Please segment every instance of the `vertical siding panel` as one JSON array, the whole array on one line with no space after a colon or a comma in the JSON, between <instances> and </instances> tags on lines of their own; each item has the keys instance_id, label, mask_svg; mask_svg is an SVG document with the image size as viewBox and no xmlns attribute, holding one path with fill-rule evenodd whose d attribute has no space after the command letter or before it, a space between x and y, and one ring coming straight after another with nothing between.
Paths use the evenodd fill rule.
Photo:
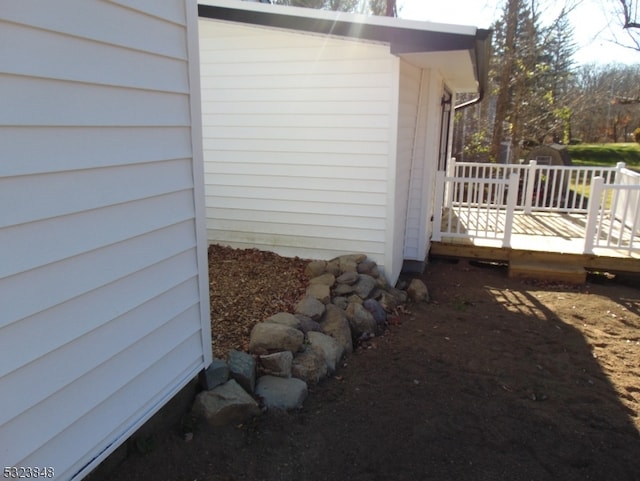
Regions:
<instances>
[{"instance_id":1,"label":"vertical siding panel","mask_svg":"<svg viewBox=\"0 0 640 481\"><path fill-rule=\"evenodd\" d=\"M383 267L387 262L387 208L389 192L388 163L395 140L394 59L387 46L201 19L200 23L205 169L209 242L243 247L252 246L288 255L327 258L367 247L367 253ZM348 226L340 227L339 217L350 221ZM242 199L241 208L233 199Z\"/></svg>"},{"instance_id":2,"label":"vertical siding panel","mask_svg":"<svg viewBox=\"0 0 640 481\"><path fill-rule=\"evenodd\" d=\"M0 49L0 83L4 93L0 115L0 141L4 148L0 172L0 204L12 207L0 213L0 244L9 249L0 251L0 393L0 458L6 466L54 466L59 480L82 478L211 361L203 178L196 4L189 0L154 1L146 0L99 1L61 0L55 3L10 2L0 10L0 45L15 45L15 49ZM132 70L132 64L149 66Z\"/></svg>"}]
</instances>

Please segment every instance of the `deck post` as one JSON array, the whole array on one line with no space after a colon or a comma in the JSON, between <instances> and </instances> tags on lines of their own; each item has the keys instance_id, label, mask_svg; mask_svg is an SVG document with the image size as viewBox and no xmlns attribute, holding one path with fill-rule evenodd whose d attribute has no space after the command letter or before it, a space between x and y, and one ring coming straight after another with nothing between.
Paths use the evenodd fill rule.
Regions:
<instances>
[{"instance_id":1,"label":"deck post","mask_svg":"<svg viewBox=\"0 0 640 481\"><path fill-rule=\"evenodd\" d=\"M532 206L533 194L535 186L535 182L537 165L537 160L531 160L528 165L526 172L526 185L524 186L523 199L524 210L525 214L530 214L532 211Z\"/></svg>"},{"instance_id":2,"label":"deck post","mask_svg":"<svg viewBox=\"0 0 640 481\"><path fill-rule=\"evenodd\" d=\"M444 207L450 208L452 204L453 194L453 185L447 185L443 178L443 191ZM452 178L456 177L457 167L457 162L455 157L452 157L449 162L446 174L446 177Z\"/></svg>"},{"instance_id":3,"label":"deck post","mask_svg":"<svg viewBox=\"0 0 640 481\"><path fill-rule=\"evenodd\" d=\"M436 241L436 242L441 240L442 217L444 213L443 202L444 204L444 185L446 181L445 172L439 170L436 174L435 199L435 208L431 241Z\"/></svg>"},{"instance_id":4,"label":"deck post","mask_svg":"<svg viewBox=\"0 0 640 481\"><path fill-rule=\"evenodd\" d=\"M519 173L511 176L508 181L508 188L506 212L505 221L503 242L501 247L506 248L511 247L511 237L513 226L513 218L516 204L519 185Z\"/></svg>"},{"instance_id":5,"label":"deck post","mask_svg":"<svg viewBox=\"0 0 640 481\"><path fill-rule=\"evenodd\" d=\"M587 220L585 234L584 254L593 254L594 243L597 232L597 228L599 221L601 202L604 186L604 177L598 176L591 179L590 192L587 210Z\"/></svg>"},{"instance_id":6,"label":"deck post","mask_svg":"<svg viewBox=\"0 0 640 481\"><path fill-rule=\"evenodd\" d=\"M613 182L615 184L621 184L622 182L621 180L622 170L626 168L626 166L625 162L619 162L616 164L615 171L615 176Z\"/></svg>"}]
</instances>

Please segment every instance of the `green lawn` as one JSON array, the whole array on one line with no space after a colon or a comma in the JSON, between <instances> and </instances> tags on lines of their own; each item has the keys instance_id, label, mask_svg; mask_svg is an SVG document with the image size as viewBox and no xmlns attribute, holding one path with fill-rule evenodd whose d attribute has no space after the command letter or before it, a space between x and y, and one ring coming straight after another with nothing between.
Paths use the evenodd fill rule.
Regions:
<instances>
[{"instance_id":1,"label":"green lawn","mask_svg":"<svg viewBox=\"0 0 640 481\"><path fill-rule=\"evenodd\" d=\"M627 167L634 170L640 170L640 144L636 143L609 143L605 144L584 144L567 146L569 153L574 164L580 166L613 166L619 162L625 162Z\"/></svg>"}]
</instances>

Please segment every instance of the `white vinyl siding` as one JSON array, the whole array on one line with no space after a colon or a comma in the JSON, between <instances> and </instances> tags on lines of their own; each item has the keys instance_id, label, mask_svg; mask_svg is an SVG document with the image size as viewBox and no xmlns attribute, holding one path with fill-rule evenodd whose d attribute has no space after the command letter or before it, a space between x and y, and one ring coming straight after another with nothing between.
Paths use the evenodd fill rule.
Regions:
<instances>
[{"instance_id":1,"label":"white vinyl siding","mask_svg":"<svg viewBox=\"0 0 640 481\"><path fill-rule=\"evenodd\" d=\"M424 148L418 140L424 136L425 120L419 114L424 114L424 110L420 108L420 101L427 90L422 86L423 76L422 70L402 60L400 74L400 88L399 119L398 166L404 173L402 190L398 193L399 201L405 209L404 215L406 220L402 230L405 259L416 260L420 225L421 205L420 191L422 186L422 175L424 171Z\"/></svg>"},{"instance_id":2,"label":"white vinyl siding","mask_svg":"<svg viewBox=\"0 0 640 481\"><path fill-rule=\"evenodd\" d=\"M58 480L81 479L211 361L202 161L200 129L196 2L177 0L164 2L142 1L60 0L52 3L8 2L0 10L0 254L0 457L4 466L52 466Z\"/></svg>"},{"instance_id":3,"label":"white vinyl siding","mask_svg":"<svg viewBox=\"0 0 640 481\"><path fill-rule=\"evenodd\" d=\"M203 19L200 26L207 221L209 241L241 247L256 247L288 255L316 258L329 258L354 251L365 252L385 268L387 245L387 205L390 192L388 167L395 140L395 61L387 46Z\"/></svg>"}]
</instances>

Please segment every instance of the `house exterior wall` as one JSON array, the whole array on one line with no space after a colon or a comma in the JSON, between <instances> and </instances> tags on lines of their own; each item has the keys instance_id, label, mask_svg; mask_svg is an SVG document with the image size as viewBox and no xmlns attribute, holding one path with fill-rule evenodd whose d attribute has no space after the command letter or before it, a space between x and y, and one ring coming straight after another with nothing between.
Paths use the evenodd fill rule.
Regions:
<instances>
[{"instance_id":1,"label":"house exterior wall","mask_svg":"<svg viewBox=\"0 0 640 481\"><path fill-rule=\"evenodd\" d=\"M396 126L398 111L398 59L390 54L389 46L204 19L200 23L207 227L209 242L241 247L256 247L286 255L328 259L344 253L365 252L392 276L401 267L392 265L394 233L390 236L396 204Z\"/></svg>"},{"instance_id":2,"label":"house exterior wall","mask_svg":"<svg viewBox=\"0 0 640 481\"><path fill-rule=\"evenodd\" d=\"M203 178L200 130L196 2L181 0L157 2L153 0L62 0L58 2L5 2L0 10L0 151L0 363L0 458L5 466L52 467L58 480L81 479L211 361Z\"/></svg>"},{"instance_id":3,"label":"house exterior wall","mask_svg":"<svg viewBox=\"0 0 640 481\"><path fill-rule=\"evenodd\" d=\"M441 99L444 92L444 80L436 69L422 69L419 74L415 69L405 68L405 75L411 75L414 90L419 88L419 94L416 99L417 110L416 115L413 152L405 234L404 255L405 260L425 261L428 252L431 233L431 217L434 211L435 173L437 169L440 129L441 131Z\"/></svg>"}]
</instances>

